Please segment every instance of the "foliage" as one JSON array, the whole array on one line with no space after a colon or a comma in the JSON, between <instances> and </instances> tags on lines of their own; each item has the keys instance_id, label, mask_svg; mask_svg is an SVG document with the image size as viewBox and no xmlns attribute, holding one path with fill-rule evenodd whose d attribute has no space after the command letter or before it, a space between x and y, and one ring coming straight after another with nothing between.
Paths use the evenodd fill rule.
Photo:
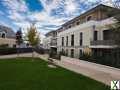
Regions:
<instances>
[{"instance_id":1,"label":"foliage","mask_svg":"<svg viewBox=\"0 0 120 90\"><path fill-rule=\"evenodd\" d=\"M36 27L33 25L31 25L30 28L28 28L27 36L26 36L30 45L33 47L37 46L40 41L39 37L40 39L39 34L37 31Z\"/></svg>"},{"instance_id":2,"label":"foliage","mask_svg":"<svg viewBox=\"0 0 120 90\"><path fill-rule=\"evenodd\" d=\"M33 50L32 57L34 57L34 48L37 47L38 43L39 45L40 40L39 33L38 33L36 28L33 23L30 27L29 29L28 27L27 35L26 36L30 45L31 45L33 49L31 50Z\"/></svg>"},{"instance_id":3,"label":"foliage","mask_svg":"<svg viewBox=\"0 0 120 90\"><path fill-rule=\"evenodd\" d=\"M0 48L0 55L4 55L15 54L19 51L19 53L28 53L32 52L32 48L11 48L5 47L7 48Z\"/></svg>"},{"instance_id":4,"label":"foliage","mask_svg":"<svg viewBox=\"0 0 120 90\"><path fill-rule=\"evenodd\" d=\"M120 55L116 55L120 53L120 48L119 51L117 47L117 49L113 49L112 55L110 57L109 55L101 56L94 53L93 53L90 55L89 55L85 53L84 53L80 56L80 60L86 60L87 61L96 63L105 65L115 67L120 68ZM119 52L116 52L117 51Z\"/></svg>"},{"instance_id":5,"label":"foliage","mask_svg":"<svg viewBox=\"0 0 120 90\"><path fill-rule=\"evenodd\" d=\"M14 54L17 52L16 49L17 48L0 48L0 55L3 55Z\"/></svg>"},{"instance_id":6,"label":"foliage","mask_svg":"<svg viewBox=\"0 0 120 90\"><path fill-rule=\"evenodd\" d=\"M19 46L22 42L23 44L22 33L21 29L20 28L16 33L16 42Z\"/></svg>"},{"instance_id":7,"label":"foliage","mask_svg":"<svg viewBox=\"0 0 120 90\"><path fill-rule=\"evenodd\" d=\"M45 54L45 50L43 48L39 47L35 47L34 49L37 53L41 54Z\"/></svg>"}]
</instances>

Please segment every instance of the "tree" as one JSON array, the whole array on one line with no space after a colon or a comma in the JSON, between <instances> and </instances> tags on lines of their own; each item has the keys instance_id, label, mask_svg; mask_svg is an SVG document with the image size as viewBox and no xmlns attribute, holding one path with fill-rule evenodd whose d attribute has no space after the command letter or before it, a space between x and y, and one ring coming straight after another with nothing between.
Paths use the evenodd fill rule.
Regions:
<instances>
[{"instance_id":1,"label":"tree","mask_svg":"<svg viewBox=\"0 0 120 90\"><path fill-rule=\"evenodd\" d=\"M19 50L20 46L23 42L22 34L21 27L16 33L16 43L18 47L17 50L17 54L19 57Z\"/></svg>"},{"instance_id":2,"label":"tree","mask_svg":"<svg viewBox=\"0 0 120 90\"><path fill-rule=\"evenodd\" d=\"M29 29L28 27L26 38L27 36L27 40L32 47L32 52L33 50L32 54L32 57L34 57L34 48L39 44L40 40L39 33L38 33L36 28L34 24L33 23L30 27Z\"/></svg>"}]
</instances>

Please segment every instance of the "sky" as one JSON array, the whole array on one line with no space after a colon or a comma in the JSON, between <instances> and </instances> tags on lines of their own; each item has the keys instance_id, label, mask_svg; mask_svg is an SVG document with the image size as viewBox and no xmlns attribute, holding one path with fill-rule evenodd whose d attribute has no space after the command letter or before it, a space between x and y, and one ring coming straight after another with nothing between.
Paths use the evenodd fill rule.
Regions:
<instances>
[{"instance_id":1,"label":"sky","mask_svg":"<svg viewBox=\"0 0 120 90\"><path fill-rule=\"evenodd\" d=\"M93 7L101 3L107 5L112 6L111 2L115 1L115 0L0 0L0 24L10 27L16 32L19 28L23 28L23 33L26 29L26 28L30 26L30 24L35 23L36 26L38 31L44 36L44 34L50 31L58 29L61 25L75 17L81 15L79 14L83 13ZM120 0L116 0L118 1L120 1Z\"/></svg>"}]
</instances>

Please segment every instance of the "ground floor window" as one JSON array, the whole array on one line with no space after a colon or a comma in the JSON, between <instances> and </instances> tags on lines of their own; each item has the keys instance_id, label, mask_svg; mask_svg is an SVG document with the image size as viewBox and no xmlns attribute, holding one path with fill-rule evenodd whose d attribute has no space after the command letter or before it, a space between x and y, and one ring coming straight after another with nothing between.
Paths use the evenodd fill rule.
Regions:
<instances>
[{"instance_id":1,"label":"ground floor window","mask_svg":"<svg viewBox=\"0 0 120 90\"><path fill-rule=\"evenodd\" d=\"M80 58L82 55L82 50L80 49L79 54Z\"/></svg>"},{"instance_id":2,"label":"ground floor window","mask_svg":"<svg viewBox=\"0 0 120 90\"><path fill-rule=\"evenodd\" d=\"M66 49L66 56L68 56L68 49Z\"/></svg>"},{"instance_id":3,"label":"ground floor window","mask_svg":"<svg viewBox=\"0 0 120 90\"><path fill-rule=\"evenodd\" d=\"M71 56L73 59L74 55L74 49L71 49Z\"/></svg>"}]
</instances>

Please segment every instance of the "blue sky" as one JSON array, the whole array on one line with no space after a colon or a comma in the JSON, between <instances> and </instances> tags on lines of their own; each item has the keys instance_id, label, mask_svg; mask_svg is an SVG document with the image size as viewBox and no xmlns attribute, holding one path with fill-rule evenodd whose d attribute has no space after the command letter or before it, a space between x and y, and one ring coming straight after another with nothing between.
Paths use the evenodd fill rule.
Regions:
<instances>
[{"instance_id":1,"label":"blue sky","mask_svg":"<svg viewBox=\"0 0 120 90\"><path fill-rule=\"evenodd\" d=\"M98 4L103 3L107 5L112 5L111 2L113 0L0 0L0 24L2 24L10 27L15 31L17 31L19 27L23 28L23 32L25 31L27 27L29 27L31 22L35 22L36 24L37 29L42 33L40 34L44 34L52 30L56 30L58 28L64 23L79 15L89 9L97 5Z\"/></svg>"}]
</instances>

